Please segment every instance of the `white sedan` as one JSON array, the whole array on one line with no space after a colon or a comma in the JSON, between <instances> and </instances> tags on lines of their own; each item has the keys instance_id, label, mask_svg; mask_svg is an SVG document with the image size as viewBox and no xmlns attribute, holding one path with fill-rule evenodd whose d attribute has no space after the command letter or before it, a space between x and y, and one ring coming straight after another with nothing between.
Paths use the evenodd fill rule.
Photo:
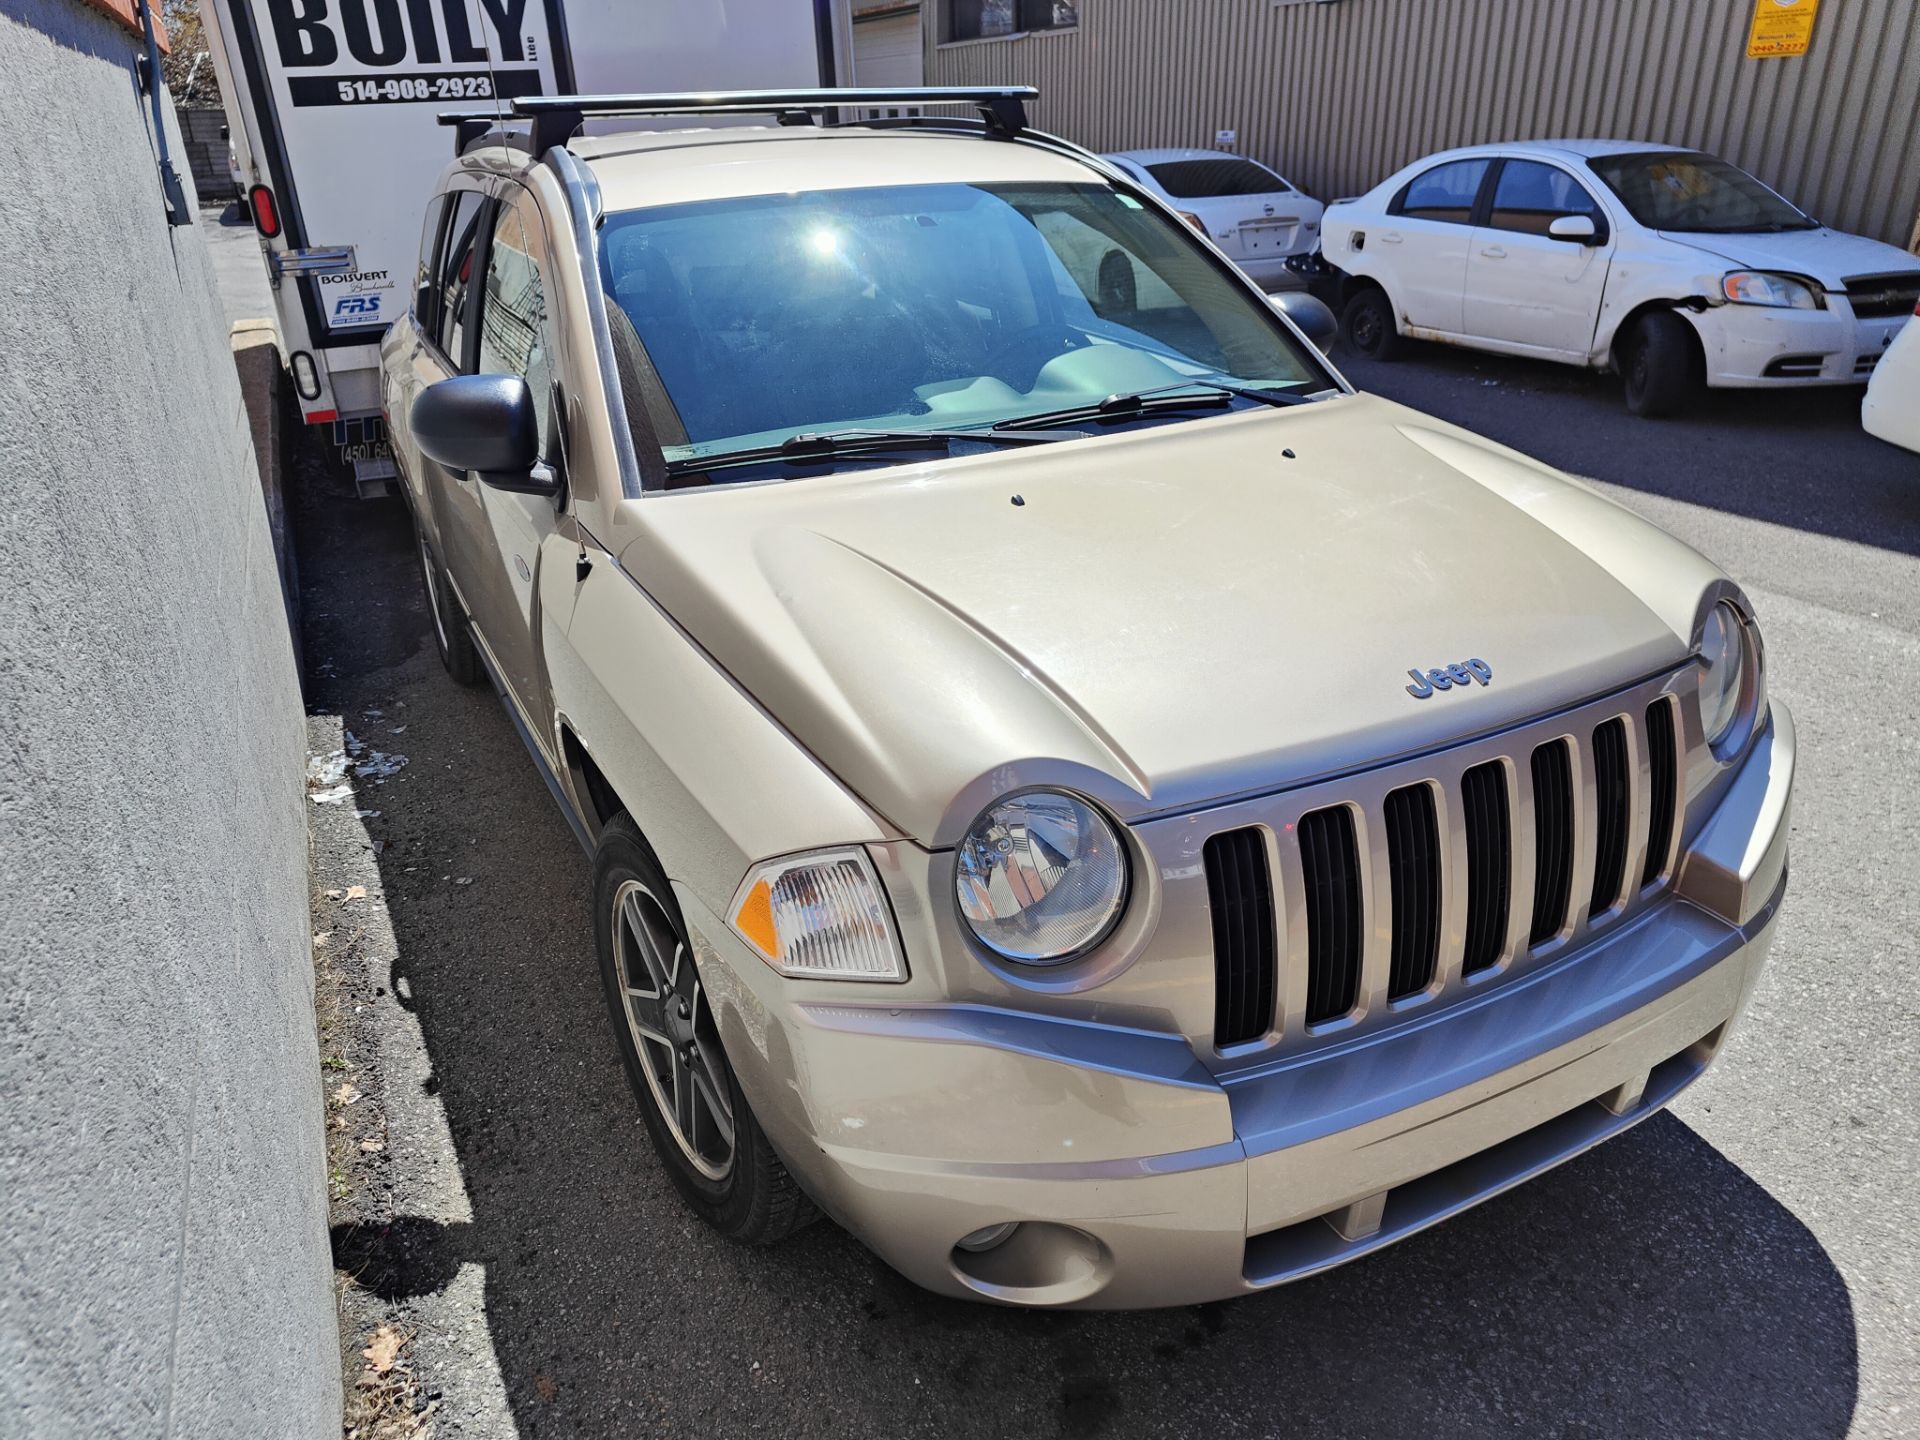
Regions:
<instances>
[{"instance_id":1,"label":"white sedan","mask_svg":"<svg viewBox=\"0 0 1920 1440\"><path fill-rule=\"evenodd\" d=\"M1343 339L1361 354L1387 359L1405 335L1619 372L1630 411L1649 416L1676 413L1701 386L1765 388L1864 382L1920 301L1920 259L1889 244L1828 229L1739 168L1702 152L1636 142L1566 140L1479 146L1433 154L1399 171L1367 194L1327 207L1323 256L1342 273Z\"/></svg>"},{"instance_id":2,"label":"white sedan","mask_svg":"<svg viewBox=\"0 0 1920 1440\"><path fill-rule=\"evenodd\" d=\"M1920 453L1920 325L1910 324L1903 329L1874 370L1862 406L1863 426L1869 433L1892 444Z\"/></svg>"},{"instance_id":3,"label":"white sedan","mask_svg":"<svg viewBox=\"0 0 1920 1440\"><path fill-rule=\"evenodd\" d=\"M1256 283L1268 289L1303 287L1304 281L1285 266L1289 257L1313 253L1319 242L1323 205L1265 166L1233 153L1198 149L1148 149L1104 155L1103 159L1178 211Z\"/></svg>"}]
</instances>

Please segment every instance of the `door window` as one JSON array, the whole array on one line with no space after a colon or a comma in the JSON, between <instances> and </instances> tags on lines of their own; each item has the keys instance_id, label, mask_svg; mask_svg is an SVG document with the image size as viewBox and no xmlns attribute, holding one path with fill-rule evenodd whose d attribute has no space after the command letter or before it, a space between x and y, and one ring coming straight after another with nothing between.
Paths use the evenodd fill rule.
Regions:
<instances>
[{"instance_id":1,"label":"door window","mask_svg":"<svg viewBox=\"0 0 1920 1440\"><path fill-rule=\"evenodd\" d=\"M1485 157L1445 163L1418 176L1403 188L1390 213L1407 217L1461 224L1470 223L1477 196L1490 161Z\"/></svg>"},{"instance_id":2,"label":"door window","mask_svg":"<svg viewBox=\"0 0 1920 1440\"><path fill-rule=\"evenodd\" d=\"M442 225L450 197L445 194L434 196L427 208L412 296L416 321L424 332L430 335L437 333L439 289L433 282L443 238Z\"/></svg>"},{"instance_id":3,"label":"door window","mask_svg":"<svg viewBox=\"0 0 1920 1440\"><path fill-rule=\"evenodd\" d=\"M439 338L441 347L457 369L463 368L467 310L466 299L471 281L483 199L478 191L457 192L447 228L447 242L439 279L440 297Z\"/></svg>"},{"instance_id":4,"label":"door window","mask_svg":"<svg viewBox=\"0 0 1920 1440\"><path fill-rule=\"evenodd\" d=\"M478 340L477 374L516 374L528 380L538 419L541 456L550 457L552 370L544 329L545 317L544 284L536 246L532 243L518 206L502 208L488 252Z\"/></svg>"},{"instance_id":5,"label":"door window","mask_svg":"<svg viewBox=\"0 0 1920 1440\"><path fill-rule=\"evenodd\" d=\"M1507 160L1496 182L1488 224L1498 229L1546 236L1553 221L1564 216L1586 216L1594 222L1596 233L1604 232L1604 216L1590 194L1571 175L1553 166L1526 160Z\"/></svg>"}]
</instances>

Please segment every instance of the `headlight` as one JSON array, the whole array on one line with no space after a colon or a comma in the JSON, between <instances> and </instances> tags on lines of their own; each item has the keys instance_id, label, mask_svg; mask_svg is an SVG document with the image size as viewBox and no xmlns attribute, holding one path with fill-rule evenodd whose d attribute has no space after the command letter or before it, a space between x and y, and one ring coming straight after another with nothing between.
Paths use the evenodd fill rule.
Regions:
<instances>
[{"instance_id":1,"label":"headlight","mask_svg":"<svg viewBox=\"0 0 1920 1440\"><path fill-rule=\"evenodd\" d=\"M1722 287L1725 298L1733 303L1782 308L1811 309L1822 308L1822 300L1814 289L1802 281L1782 275L1750 271L1735 271L1723 276Z\"/></svg>"},{"instance_id":2,"label":"headlight","mask_svg":"<svg viewBox=\"0 0 1920 1440\"><path fill-rule=\"evenodd\" d=\"M1710 745L1718 745L1731 731L1740 714L1748 650L1745 621L1730 603L1723 601L1715 605L1704 626L1699 652L1703 667L1699 690L1702 727Z\"/></svg>"},{"instance_id":3,"label":"headlight","mask_svg":"<svg viewBox=\"0 0 1920 1440\"><path fill-rule=\"evenodd\" d=\"M732 906L732 929L778 972L797 978L894 981L906 978L900 947L879 883L864 852L850 848L764 863L750 872Z\"/></svg>"},{"instance_id":4,"label":"headlight","mask_svg":"<svg viewBox=\"0 0 1920 1440\"><path fill-rule=\"evenodd\" d=\"M1031 792L996 802L976 820L959 847L956 886L960 912L981 942L1004 958L1031 964L1060 963L1085 952L1108 933L1124 906L1129 871L1123 845L1112 827L1096 810L1073 796L1057 792Z\"/></svg>"}]
</instances>

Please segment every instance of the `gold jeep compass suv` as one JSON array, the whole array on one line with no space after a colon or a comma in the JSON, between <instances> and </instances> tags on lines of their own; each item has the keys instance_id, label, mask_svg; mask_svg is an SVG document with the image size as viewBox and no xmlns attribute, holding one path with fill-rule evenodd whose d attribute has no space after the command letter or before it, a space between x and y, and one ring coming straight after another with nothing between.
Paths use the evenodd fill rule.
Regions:
<instances>
[{"instance_id":1,"label":"gold jeep compass suv","mask_svg":"<svg viewBox=\"0 0 1920 1440\"><path fill-rule=\"evenodd\" d=\"M456 678L494 684L593 863L599 949L614 1028L659 1157L691 1205L730 1236L771 1242L822 1210L918 1284L950 1294L1046 1306L1168 1306L1248 1293L1366 1254L1534 1175L1654 1113L1711 1063L1757 979L1784 889L1794 727L1766 692L1760 636L1742 591L1698 554L1576 482L1452 426L1350 389L1293 322L1154 196L1088 154L1026 127L1020 90L533 98L501 125L459 116L459 155L431 199L413 308L385 340L383 385L440 650ZM580 136L587 120L761 114L779 124ZM946 103L979 117L823 125L835 106Z\"/></svg>"}]
</instances>

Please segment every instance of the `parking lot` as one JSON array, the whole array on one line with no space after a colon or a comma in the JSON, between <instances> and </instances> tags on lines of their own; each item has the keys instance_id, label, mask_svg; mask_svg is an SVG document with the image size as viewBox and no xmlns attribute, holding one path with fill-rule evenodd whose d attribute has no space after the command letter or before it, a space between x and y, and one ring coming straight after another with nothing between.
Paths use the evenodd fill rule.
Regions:
<instances>
[{"instance_id":1,"label":"parking lot","mask_svg":"<svg viewBox=\"0 0 1920 1440\"><path fill-rule=\"evenodd\" d=\"M1512 1194L1362 1262L1276 1292L1201 1309L1129 1314L1039 1314L962 1304L918 1292L825 1222L775 1251L746 1251L713 1236L680 1204L650 1152L603 1013L587 904L589 869L494 697L454 686L436 660L399 502L353 502L340 478L310 466L297 500L312 751L357 742L407 759L404 769L315 814L315 929L342 998L322 1049L359 1098L336 1108L336 1260L360 1281L348 1313L411 1334L410 1363L444 1433L471 1436L1406 1434L1894 1435L1912 1433L1920 1397L1920 1266L1909 1238L1920 1210L1903 1172L1917 1148L1913 876L1920 871L1920 720L1910 678L1920 666L1920 463L1857 430L1857 392L1714 397L1687 421L1631 421L1606 378L1423 346L1399 364L1347 367L1353 381L1583 474L1728 566L1755 599L1769 646L1771 691L1794 709L1802 740L1790 895L1769 972L1726 1058L1670 1112Z\"/></svg>"}]
</instances>

